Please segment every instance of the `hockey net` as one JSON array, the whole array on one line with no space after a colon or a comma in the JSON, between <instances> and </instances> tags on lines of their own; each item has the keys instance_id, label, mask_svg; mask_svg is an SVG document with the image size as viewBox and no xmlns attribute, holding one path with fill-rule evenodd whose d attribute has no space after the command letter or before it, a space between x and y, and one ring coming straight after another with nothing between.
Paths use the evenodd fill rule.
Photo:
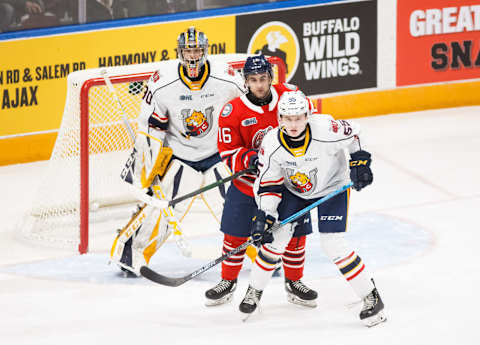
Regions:
<instances>
[{"instance_id":1,"label":"hockey net","mask_svg":"<svg viewBox=\"0 0 480 345\"><path fill-rule=\"evenodd\" d=\"M128 188L127 184L120 179L120 172L133 146L133 142L122 119L122 110L106 85L102 73L107 73L114 87L131 126L136 130L139 111L145 85L151 75L157 70L176 68L179 60L169 60L155 63L92 69L71 73L67 79L68 86L66 103L61 124L51 157L39 186L37 195L25 218L22 227L23 234L37 242L48 243L58 246L71 248L83 253L87 252L91 243L95 241L96 234L107 231L112 241L115 230L125 225L136 202ZM210 55L209 60L221 60L228 63L231 73L240 73L247 55L243 54ZM274 57L269 58L274 68L274 82L285 82L285 65L281 59Z\"/></svg>"}]
</instances>

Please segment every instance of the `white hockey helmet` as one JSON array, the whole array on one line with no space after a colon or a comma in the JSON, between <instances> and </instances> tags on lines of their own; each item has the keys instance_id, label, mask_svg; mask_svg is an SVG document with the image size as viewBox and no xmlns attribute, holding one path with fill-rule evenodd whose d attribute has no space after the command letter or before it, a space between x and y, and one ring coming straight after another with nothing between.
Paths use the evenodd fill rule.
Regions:
<instances>
[{"instance_id":1,"label":"white hockey helmet","mask_svg":"<svg viewBox=\"0 0 480 345\"><path fill-rule=\"evenodd\" d=\"M307 99L305 95L302 91L296 90L298 91L288 91L283 93L278 103L278 109L277 113L279 118L283 115L290 115L288 116L297 115L310 115L309 101Z\"/></svg>"},{"instance_id":2,"label":"white hockey helmet","mask_svg":"<svg viewBox=\"0 0 480 345\"><path fill-rule=\"evenodd\" d=\"M196 77L200 71L200 69L205 63L207 59L208 49L209 45L207 36L202 31L197 31L195 27L191 26L185 31L179 34L177 41L177 47L178 57L183 65L184 65L188 72L189 76ZM203 53L201 57L197 59L190 59L184 56L184 49L191 49L193 48L197 48L201 49Z\"/></svg>"},{"instance_id":3,"label":"white hockey helmet","mask_svg":"<svg viewBox=\"0 0 480 345\"><path fill-rule=\"evenodd\" d=\"M296 137L304 131L308 123L308 116L310 113L309 102L304 93L300 91L287 91L282 94L278 103L278 119L280 130L290 136Z\"/></svg>"}]
</instances>

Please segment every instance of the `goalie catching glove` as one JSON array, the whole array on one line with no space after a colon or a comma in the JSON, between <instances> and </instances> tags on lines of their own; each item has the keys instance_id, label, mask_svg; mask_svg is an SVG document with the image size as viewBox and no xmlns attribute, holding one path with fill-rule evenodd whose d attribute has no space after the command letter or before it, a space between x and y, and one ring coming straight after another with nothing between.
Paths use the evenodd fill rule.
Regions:
<instances>
[{"instance_id":1,"label":"goalie catching glove","mask_svg":"<svg viewBox=\"0 0 480 345\"><path fill-rule=\"evenodd\" d=\"M371 160L371 155L369 152L362 150L350 154L352 159L349 161L350 171L350 177L353 184L353 188L358 191L362 189L373 182L373 176L372 172L370 168Z\"/></svg>"},{"instance_id":2,"label":"goalie catching glove","mask_svg":"<svg viewBox=\"0 0 480 345\"><path fill-rule=\"evenodd\" d=\"M270 243L273 241L273 235L269 229L274 225L276 220L274 216L268 215L263 211L258 208L256 212L252 220L253 220L251 231L251 236L254 241L254 243L258 248L261 244Z\"/></svg>"}]
</instances>

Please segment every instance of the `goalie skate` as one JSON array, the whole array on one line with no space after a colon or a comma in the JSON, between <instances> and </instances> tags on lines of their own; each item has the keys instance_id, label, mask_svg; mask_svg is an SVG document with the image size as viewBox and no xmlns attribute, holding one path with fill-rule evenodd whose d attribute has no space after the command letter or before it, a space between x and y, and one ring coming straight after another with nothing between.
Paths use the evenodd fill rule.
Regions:
<instances>
[{"instance_id":1,"label":"goalie skate","mask_svg":"<svg viewBox=\"0 0 480 345\"><path fill-rule=\"evenodd\" d=\"M316 299L318 295L317 292L307 287L301 280L294 281L288 280L290 279L285 279L285 288L287 292L287 300L291 303L312 308L314 308L317 306Z\"/></svg>"}]
</instances>

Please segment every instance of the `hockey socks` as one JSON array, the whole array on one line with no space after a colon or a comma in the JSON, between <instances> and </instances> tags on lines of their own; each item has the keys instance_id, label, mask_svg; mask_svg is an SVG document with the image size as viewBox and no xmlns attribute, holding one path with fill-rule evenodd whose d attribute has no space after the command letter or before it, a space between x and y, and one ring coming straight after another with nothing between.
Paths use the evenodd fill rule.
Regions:
<instances>
[{"instance_id":1,"label":"hockey socks","mask_svg":"<svg viewBox=\"0 0 480 345\"><path fill-rule=\"evenodd\" d=\"M299 237L292 237L285 250L282 256L284 270L285 272L285 278L292 281L296 281L302 278L303 274L305 259L305 250L306 236Z\"/></svg>"},{"instance_id":2,"label":"hockey socks","mask_svg":"<svg viewBox=\"0 0 480 345\"><path fill-rule=\"evenodd\" d=\"M242 267L245 254L245 249L227 259L222 262L222 279L229 280L236 280ZM225 234L224 237L223 250L223 254L232 250L236 248L248 240L246 237L238 237Z\"/></svg>"}]
</instances>

